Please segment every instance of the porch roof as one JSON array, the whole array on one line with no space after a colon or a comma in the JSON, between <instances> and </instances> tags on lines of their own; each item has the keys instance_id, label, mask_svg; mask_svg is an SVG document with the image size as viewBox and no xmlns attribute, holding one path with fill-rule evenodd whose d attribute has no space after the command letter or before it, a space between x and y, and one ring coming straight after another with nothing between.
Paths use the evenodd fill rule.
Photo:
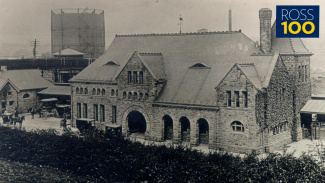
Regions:
<instances>
[{"instance_id":1,"label":"porch roof","mask_svg":"<svg viewBox=\"0 0 325 183\"><path fill-rule=\"evenodd\" d=\"M300 113L318 114L325 114L325 100L318 100L310 99L312 100L308 100L304 107L301 109Z\"/></svg>"}]
</instances>

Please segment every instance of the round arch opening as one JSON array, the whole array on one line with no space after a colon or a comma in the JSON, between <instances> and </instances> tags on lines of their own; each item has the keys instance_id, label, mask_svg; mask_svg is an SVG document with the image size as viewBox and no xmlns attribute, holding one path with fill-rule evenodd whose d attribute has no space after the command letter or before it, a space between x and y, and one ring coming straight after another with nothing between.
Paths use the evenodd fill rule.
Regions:
<instances>
[{"instance_id":1,"label":"round arch opening","mask_svg":"<svg viewBox=\"0 0 325 183\"><path fill-rule=\"evenodd\" d=\"M208 120L206 120L202 118L201 117L198 121L199 131L199 143L202 144L209 144L209 125L207 121Z\"/></svg>"},{"instance_id":2,"label":"round arch opening","mask_svg":"<svg viewBox=\"0 0 325 183\"><path fill-rule=\"evenodd\" d=\"M146 122L145 118L143 114L137 111L132 111L128 114L127 119L129 131L130 134L135 134L144 135L144 134L146 131Z\"/></svg>"},{"instance_id":3,"label":"round arch opening","mask_svg":"<svg viewBox=\"0 0 325 183\"><path fill-rule=\"evenodd\" d=\"M188 118L186 117L182 117L180 118L181 128L181 141L189 142L190 140L190 122Z\"/></svg>"},{"instance_id":4,"label":"round arch opening","mask_svg":"<svg viewBox=\"0 0 325 183\"><path fill-rule=\"evenodd\" d=\"M172 140L173 138L173 122L172 118L168 115L166 115L161 119L163 119L164 125L164 140Z\"/></svg>"}]
</instances>

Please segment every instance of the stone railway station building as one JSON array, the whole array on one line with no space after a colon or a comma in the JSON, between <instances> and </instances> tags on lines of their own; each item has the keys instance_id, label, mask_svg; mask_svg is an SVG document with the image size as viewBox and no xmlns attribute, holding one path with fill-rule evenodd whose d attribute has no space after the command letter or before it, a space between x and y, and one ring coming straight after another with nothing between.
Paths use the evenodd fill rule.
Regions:
<instances>
[{"instance_id":1,"label":"stone railway station building","mask_svg":"<svg viewBox=\"0 0 325 183\"><path fill-rule=\"evenodd\" d=\"M106 52L94 62L70 80L72 89L72 121L75 126L76 121L81 118L95 119L96 125L100 128L107 126L118 125L122 126L122 132L125 136L142 134L144 138L156 141L171 140L175 143L188 142L194 146L201 144L208 144L209 148L237 152L249 152L253 150L260 152L270 152L290 142L300 139L302 135L301 131L299 112L311 95L310 71L310 53L299 38L275 38L275 23L271 28L271 19L272 13L270 9L261 9L259 13L260 23L260 46L240 31L187 33L177 34L159 34L117 35Z\"/></svg>"}]
</instances>

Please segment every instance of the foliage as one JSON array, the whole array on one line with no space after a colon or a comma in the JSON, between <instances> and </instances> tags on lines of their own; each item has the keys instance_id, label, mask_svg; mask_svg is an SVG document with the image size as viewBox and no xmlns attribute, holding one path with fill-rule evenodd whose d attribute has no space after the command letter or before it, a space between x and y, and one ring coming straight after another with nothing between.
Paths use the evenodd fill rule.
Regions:
<instances>
[{"instance_id":1,"label":"foliage","mask_svg":"<svg viewBox=\"0 0 325 183\"><path fill-rule=\"evenodd\" d=\"M169 148L165 146L146 146L140 143L127 140L109 134L105 134L99 131L93 131L85 132L83 138L79 138L69 131L58 137L56 130L40 130L29 132L14 130L7 127L0 126L0 157L8 159L13 161L30 164L36 166L47 166L58 169L62 171L68 171L80 176L92 177L100 182L310 182L322 182L324 175L324 170L313 161L311 157L305 155L299 158L288 155L271 154L260 161L255 152L253 152L244 158L228 154L214 153L206 154L180 146L173 148Z\"/></svg>"}]
</instances>

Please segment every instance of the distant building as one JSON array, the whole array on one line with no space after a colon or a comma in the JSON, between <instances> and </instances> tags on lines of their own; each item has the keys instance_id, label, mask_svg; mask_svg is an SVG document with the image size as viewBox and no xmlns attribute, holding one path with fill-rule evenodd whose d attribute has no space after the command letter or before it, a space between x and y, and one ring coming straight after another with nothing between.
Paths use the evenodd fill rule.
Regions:
<instances>
[{"instance_id":1,"label":"distant building","mask_svg":"<svg viewBox=\"0 0 325 183\"><path fill-rule=\"evenodd\" d=\"M86 118L94 119L99 129L117 125L122 126L122 131L125 136L134 135L157 141L171 140L175 143L188 142L194 146L201 144L208 144L209 148L237 152L248 152L255 150L262 152L271 152L288 143L302 138L302 132L299 112L311 95L310 71L310 53L299 39L293 38L275 38L275 23L271 29L271 19L272 13L270 9L261 9L259 13L260 21L260 47L253 41L240 31L195 33L171 34L117 35L106 52L92 64L70 80L72 87L72 121L75 126L77 119Z\"/></svg>"},{"instance_id":2,"label":"distant building","mask_svg":"<svg viewBox=\"0 0 325 183\"><path fill-rule=\"evenodd\" d=\"M33 109L39 108L40 104L39 98L36 93L48 87L54 85L43 78L42 78L41 74L39 70L10 70L8 71L0 71L0 91L1 113L6 109L10 112L14 111L17 106L18 113L25 113L31 108L35 108Z\"/></svg>"}]
</instances>

